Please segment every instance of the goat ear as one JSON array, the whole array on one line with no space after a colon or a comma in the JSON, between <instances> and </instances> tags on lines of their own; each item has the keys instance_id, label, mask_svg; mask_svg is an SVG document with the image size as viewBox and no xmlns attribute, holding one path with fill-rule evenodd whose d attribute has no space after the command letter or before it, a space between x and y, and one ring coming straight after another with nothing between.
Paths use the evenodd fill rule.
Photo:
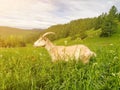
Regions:
<instances>
[{"instance_id":1,"label":"goat ear","mask_svg":"<svg viewBox=\"0 0 120 90\"><path fill-rule=\"evenodd\" d=\"M44 39L46 37L40 36L39 39Z\"/></svg>"},{"instance_id":2,"label":"goat ear","mask_svg":"<svg viewBox=\"0 0 120 90\"><path fill-rule=\"evenodd\" d=\"M46 42L47 38L46 37L42 37L42 40L43 38Z\"/></svg>"}]
</instances>

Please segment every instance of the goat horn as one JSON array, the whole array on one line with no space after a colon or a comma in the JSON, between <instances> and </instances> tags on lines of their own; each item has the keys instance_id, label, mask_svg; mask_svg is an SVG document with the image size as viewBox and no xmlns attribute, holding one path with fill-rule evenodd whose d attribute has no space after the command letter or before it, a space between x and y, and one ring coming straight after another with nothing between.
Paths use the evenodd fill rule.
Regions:
<instances>
[{"instance_id":1,"label":"goat horn","mask_svg":"<svg viewBox=\"0 0 120 90\"><path fill-rule=\"evenodd\" d=\"M44 34L41 36L44 37L47 35L52 34L56 34L53 32L48 32Z\"/></svg>"}]
</instances>

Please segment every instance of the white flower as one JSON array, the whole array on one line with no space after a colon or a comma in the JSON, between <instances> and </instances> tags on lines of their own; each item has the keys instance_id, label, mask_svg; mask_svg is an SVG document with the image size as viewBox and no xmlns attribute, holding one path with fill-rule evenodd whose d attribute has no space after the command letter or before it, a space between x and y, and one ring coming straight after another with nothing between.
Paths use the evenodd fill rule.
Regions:
<instances>
[{"instance_id":1,"label":"white flower","mask_svg":"<svg viewBox=\"0 0 120 90\"><path fill-rule=\"evenodd\" d=\"M116 76L115 73L112 73L112 76Z\"/></svg>"},{"instance_id":2,"label":"white flower","mask_svg":"<svg viewBox=\"0 0 120 90\"><path fill-rule=\"evenodd\" d=\"M117 55L116 57L115 55L114 60L118 59Z\"/></svg>"},{"instance_id":3,"label":"white flower","mask_svg":"<svg viewBox=\"0 0 120 90\"><path fill-rule=\"evenodd\" d=\"M108 45L113 46L112 42L111 44Z\"/></svg>"}]
</instances>

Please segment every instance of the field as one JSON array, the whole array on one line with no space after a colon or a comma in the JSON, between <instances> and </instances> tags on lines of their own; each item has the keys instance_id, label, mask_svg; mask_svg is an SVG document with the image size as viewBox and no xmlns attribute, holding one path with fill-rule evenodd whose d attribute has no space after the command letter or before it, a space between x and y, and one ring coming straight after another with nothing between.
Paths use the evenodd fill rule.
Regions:
<instances>
[{"instance_id":1,"label":"field","mask_svg":"<svg viewBox=\"0 0 120 90\"><path fill-rule=\"evenodd\" d=\"M49 55L45 49L43 48L35 48L31 46L22 48L1 48L0 51L0 90L120 90L120 43L119 45L120 39L118 39L118 37L120 35L116 35L110 38L98 38L100 37L93 38L91 37L87 39L83 40L75 39L77 40L72 41L68 38L55 41L54 43L58 45L65 44L65 40L67 43L67 45L82 43L86 45L97 54L97 57L91 59L89 64L84 65L80 62L71 61L67 62L60 61L55 63L52 63Z\"/></svg>"},{"instance_id":2,"label":"field","mask_svg":"<svg viewBox=\"0 0 120 90\"><path fill-rule=\"evenodd\" d=\"M46 0L23 0L22 2L18 0L14 3L7 3L10 5L3 5L9 0L5 0L5 3L1 0L3 4L0 10L1 12L0 17L3 23L0 23L0 25L10 25L8 26L0 26L0 90L120 90L120 13L119 0L115 2L115 0L106 0L106 6L100 5L105 3L102 1L101 3L96 0L91 2L87 0L85 1L81 0L69 0L69 2L53 0L50 1ZM47 46L52 46L47 38L51 40L55 45L63 45L67 46L71 45L82 44L88 47L92 51L96 53L95 57L91 57L90 61L86 64L81 62L82 61L73 59L79 55L79 53L75 54L72 58L66 52L66 49L61 49L62 54L67 54L62 57L67 57L71 59L66 62L59 57L60 55L56 55L57 52L53 55L58 56L58 61L52 62L49 52L43 47L33 47L36 46L41 46L39 45L46 46L50 50L52 49ZM83 62L88 57L84 57L90 53L86 50L80 52L80 58L84 58ZM40 39L33 45L33 44L39 37ZM69 49L71 50L67 50L71 52L72 48ZM54 32L54 36L52 33L49 32ZM10 26L16 26L14 27L8 27ZM32 29L26 29L30 27ZM78 48L75 48L76 52ZM40 29L40 27L43 28L45 29Z\"/></svg>"}]
</instances>

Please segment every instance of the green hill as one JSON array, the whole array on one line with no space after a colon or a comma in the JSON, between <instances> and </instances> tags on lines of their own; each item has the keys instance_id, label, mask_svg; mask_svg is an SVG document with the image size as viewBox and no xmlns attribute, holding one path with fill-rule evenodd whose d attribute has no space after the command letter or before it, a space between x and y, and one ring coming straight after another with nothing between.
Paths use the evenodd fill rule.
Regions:
<instances>
[{"instance_id":1,"label":"green hill","mask_svg":"<svg viewBox=\"0 0 120 90\"><path fill-rule=\"evenodd\" d=\"M71 37L72 40L74 40L78 38L83 39L87 39L85 38L91 37L89 34L97 30L100 30L99 34L96 34L100 37L110 37L114 35L115 33L119 33L120 29L119 27L120 25L120 13L118 12L116 7L114 6L112 6L110 10L108 11L110 12L104 13L103 13L97 17L91 18L86 18L82 19L74 20L70 22L65 24L61 24L52 26L47 29L42 31L41 34L45 33L46 32L51 32L51 31L56 33L56 35L54 36L50 36L48 37L52 40L57 40L63 38ZM94 31L91 31L92 30Z\"/></svg>"},{"instance_id":2,"label":"green hill","mask_svg":"<svg viewBox=\"0 0 120 90\"><path fill-rule=\"evenodd\" d=\"M14 28L2 26L0 28L0 36L3 37L7 37L13 35L14 36L18 36L27 37L37 35L40 33L40 30L35 29L31 30L22 29L16 28Z\"/></svg>"},{"instance_id":3,"label":"green hill","mask_svg":"<svg viewBox=\"0 0 120 90\"><path fill-rule=\"evenodd\" d=\"M36 29L30 30L21 29L8 27L1 26L0 29L0 47L19 47L23 46L22 47L27 45L28 44L32 44L37 38L38 40L38 38L40 34L41 30Z\"/></svg>"}]
</instances>

